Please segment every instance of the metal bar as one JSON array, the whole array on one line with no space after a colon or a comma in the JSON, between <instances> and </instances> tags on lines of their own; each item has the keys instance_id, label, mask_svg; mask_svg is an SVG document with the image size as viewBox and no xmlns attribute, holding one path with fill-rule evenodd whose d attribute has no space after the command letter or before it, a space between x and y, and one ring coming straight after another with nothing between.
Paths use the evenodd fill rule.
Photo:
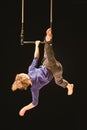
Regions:
<instances>
[{"instance_id":1,"label":"metal bar","mask_svg":"<svg viewBox=\"0 0 87 130\"><path fill-rule=\"evenodd\" d=\"M20 38L21 45L28 44L34 44L36 42L34 41L24 41L24 0L22 0L22 14L21 27L21 32L20 36L21 40ZM52 18L53 16L52 17L53 13L52 15L53 5L53 0L50 0L50 27L52 30ZM41 44L44 44L46 42L42 41L41 40Z\"/></svg>"},{"instance_id":2,"label":"metal bar","mask_svg":"<svg viewBox=\"0 0 87 130\"><path fill-rule=\"evenodd\" d=\"M52 28L52 19L53 15L52 17L53 13L52 15L53 10L52 12L53 8L53 0L50 0L50 28Z\"/></svg>"},{"instance_id":3,"label":"metal bar","mask_svg":"<svg viewBox=\"0 0 87 130\"><path fill-rule=\"evenodd\" d=\"M22 15L21 26L21 30L20 39L21 45L23 45L24 37L24 0L22 0Z\"/></svg>"},{"instance_id":4,"label":"metal bar","mask_svg":"<svg viewBox=\"0 0 87 130\"><path fill-rule=\"evenodd\" d=\"M23 44L35 44L35 41L23 41ZM42 44L46 43L44 41L40 41L41 45Z\"/></svg>"},{"instance_id":5,"label":"metal bar","mask_svg":"<svg viewBox=\"0 0 87 130\"><path fill-rule=\"evenodd\" d=\"M22 23L24 23L24 0L22 0Z\"/></svg>"}]
</instances>

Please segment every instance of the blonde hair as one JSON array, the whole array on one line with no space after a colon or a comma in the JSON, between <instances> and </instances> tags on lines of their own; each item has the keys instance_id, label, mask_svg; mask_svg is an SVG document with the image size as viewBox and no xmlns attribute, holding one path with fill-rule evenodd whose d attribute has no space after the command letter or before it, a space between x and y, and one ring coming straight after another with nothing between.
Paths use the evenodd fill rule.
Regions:
<instances>
[{"instance_id":1,"label":"blonde hair","mask_svg":"<svg viewBox=\"0 0 87 130\"><path fill-rule=\"evenodd\" d=\"M14 91L18 89L22 90L26 90L30 84L29 78L27 74L23 73L19 73L21 74L17 74L15 78L15 80L12 85L12 89L11 87L12 91Z\"/></svg>"}]
</instances>

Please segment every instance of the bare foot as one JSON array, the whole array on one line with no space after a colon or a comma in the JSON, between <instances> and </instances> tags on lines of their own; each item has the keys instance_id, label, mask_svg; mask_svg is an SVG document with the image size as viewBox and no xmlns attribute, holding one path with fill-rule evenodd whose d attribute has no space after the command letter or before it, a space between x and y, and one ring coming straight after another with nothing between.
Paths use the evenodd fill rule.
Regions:
<instances>
[{"instance_id":1,"label":"bare foot","mask_svg":"<svg viewBox=\"0 0 87 130\"><path fill-rule=\"evenodd\" d=\"M46 32L46 37L45 39L48 43L52 38L52 32L51 28L48 28Z\"/></svg>"},{"instance_id":2,"label":"bare foot","mask_svg":"<svg viewBox=\"0 0 87 130\"><path fill-rule=\"evenodd\" d=\"M67 87L68 91L67 95L72 95L73 93L74 84L68 84Z\"/></svg>"}]
</instances>

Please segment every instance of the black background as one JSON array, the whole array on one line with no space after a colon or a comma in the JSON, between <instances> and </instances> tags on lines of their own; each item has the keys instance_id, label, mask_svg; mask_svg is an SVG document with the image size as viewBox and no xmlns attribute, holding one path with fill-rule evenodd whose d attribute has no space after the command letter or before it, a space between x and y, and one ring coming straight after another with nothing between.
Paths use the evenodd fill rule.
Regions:
<instances>
[{"instance_id":1,"label":"black background","mask_svg":"<svg viewBox=\"0 0 87 130\"><path fill-rule=\"evenodd\" d=\"M21 91L11 92L11 86L17 73L23 72L27 73L27 69L33 58L34 44L30 44L21 46L20 43L21 19L21 0L17 0L11 1L13 0L5 1L1 2L1 20L0 18L1 25L0 29L1 33L0 60L0 106L0 117L1 121L0 126L2 130L6 129L13 130L19 130L38 129L43 130L41 129L73 130L86 130L87 100L86 102L87 97L86 92L87 88L86 83L86 60L87 62L86 54L87 48L86 50L87 38L87 19L86 21L87 13L87 2L84 0L74 0L70 1L66 0L53 0L53 30L54 50L56 58L59 59L63 66L64 70L64 75L63 73L64 78L75 85L74 92L73 96L67 96L67 91L56 85L53 81L41 90L40 93L39 103L37 107L27 112L23 118L18 115L19 110L24 106L31 102L31 95L30 91ZM49 27L49 0L38 1L32 0L25 0L25 19L24 30L25 30L24 34L26 40L38 40L36 39L43 40L44 38L46 29ZM41 59L43 55L43 45L40 46L41 54Z\"/></svg>"}]
</instances>

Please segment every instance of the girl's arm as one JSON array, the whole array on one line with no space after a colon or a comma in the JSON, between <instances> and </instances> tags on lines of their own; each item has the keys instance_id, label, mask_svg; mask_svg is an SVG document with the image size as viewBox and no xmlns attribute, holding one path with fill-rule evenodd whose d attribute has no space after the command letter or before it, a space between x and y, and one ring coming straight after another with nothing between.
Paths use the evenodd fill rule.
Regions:
<instances>
[{"instance_id":1,"label":"girl's arm","mask_svg":"<svg viewBox=\"0 0 87 130\"><path fill-rule=\"evenodd\" d=\"M31 109L35 107L35 105L34 105L31 103L25 106L19 111L19 115L21 116L25 116L24 115L26 111Z\"/></svg>"},{"instance_id":2,"label":"girl's arm","mask_svg":"<svg viewBox=\"0 0 87 130\"><path fill-rule=\"evenodd\" d=\"M35 47L34 58L39 58L40 57L40 53L39 48L40 41L36 41L35 43Z\"/></svg>"}]
</instances>

